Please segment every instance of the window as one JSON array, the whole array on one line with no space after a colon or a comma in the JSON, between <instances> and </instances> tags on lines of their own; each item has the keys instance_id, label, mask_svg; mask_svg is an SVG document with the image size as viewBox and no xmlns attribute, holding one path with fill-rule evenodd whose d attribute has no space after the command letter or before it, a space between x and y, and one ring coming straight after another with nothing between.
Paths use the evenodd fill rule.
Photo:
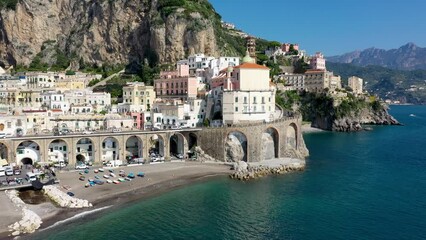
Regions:
<instances>
[{"instance_id":1,"label":"window","mask_svg":"<svg viewBox=\"0 0 426 240\"><path fill-rule=\"evenodd\" d=\"M235 107L235 112L238 112L238 107Z\"/></svg>"},{"instance_id":2,"label":"window","mask_svg":"<svg viewBox=\"0 0 426 240\"><path fill-rule=\"evenodd\" d=\"M235 102L238 103L238 97L235 97Z\"/></svg>"},{"instance_id":3,"label":"window","mask_svg":"<svg viewBox=\"0 0 426 240\"><path fill-rule=\"evenodd\" d=\"M262 99L262 104L265 104L265 100L263 96Z\"/></svg>"},{"instance_id":4,"label":"window","mask_svg":"<svg viewBox=\"0 0 426 240\"><path fill-rule=\"evenodd\" d=\"M256 97L253 97L253 103L256 104Z\"/></svg>"},{"instance_id":5,"label":"window","mask_svg":"<svg viewBox=\"0 0 426 240\"><path fill-rule=\"evenodd\" d=\"M244 97L244 104L247 104L247 97Z\"/></svg>"}]
</instances>

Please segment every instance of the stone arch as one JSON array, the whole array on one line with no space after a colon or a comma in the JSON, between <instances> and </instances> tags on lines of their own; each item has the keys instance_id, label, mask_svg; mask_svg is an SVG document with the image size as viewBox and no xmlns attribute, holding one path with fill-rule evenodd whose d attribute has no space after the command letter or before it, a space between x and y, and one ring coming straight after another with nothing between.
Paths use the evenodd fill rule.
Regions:
<instances>
[{"instance_id":1,"label":"stone arch","mask_svg":"<svg viewBox=\"0 0 426 240\"><path fill-rule=\"evenodd\" d=\"M69 161L68 156L69 158L69 145L65 140L61 139L53 139L48 145L48 162L63 162L68 163Z\"/></svg>"},{"instance_id":2,"label":"stone arch","mask_svg":"<svg viewBox=\"0 0 426 240\"><path fill-rule=\"evenodd\" d=\"M120 148L118 139L114 137L104 137L102 141L102 153L101 157L102 161L108 161L115 160L119 160L120 156Z\"/></svg>"},{"instance_id":3,"label":"stone arch","mask_svg":"<svg viewBox=\"0 0 426 240\"><path fill-rule=\"evenodd\" d=\"M246 134L240 131L231 131L227 133L225 140L225 160L228 162L244 161L248 161L248 143Z\"/></svg>"},{"instance_id":4,"label":"stone arch","mask_svg":"<svg viewBox=\"0 0 426 240\"><path fill-rule=\"evenodd\" d=\"M159 134L155 134L151 136L149 140L149 153L151 157L155 155L159 155L163 157L165 156L165 141L163 136Z\"/></svg>"},{"instance_id":5,"label":"stone arch","mask_svg":"<svg viewBox=\"0 0 426 240\"><path fill-rule=\"evenodd\" d=\"M276 158L279 158L279 145L280 147L279 140L279 133L277 129L273 127L268 127L262 134L261 145L262 143L262 158L265 160Z\"/></svg>"},{"instance_id":6,"label":"stone arch","mask_svg":"<svg viewBox=\"0 0 426 240\"><path fill-rule=\"evenodd\" d=\"M0 142L0 161L1 159L8 160L9 160L9 151L10 147L6 144L2 142Z\"/></svg>"},{"instance_id":7,"label":"stone arch","mask_svg":"<svg viewBox=\"0 0 426 240\"><path fill-rule=\"evenodd\" d=\"M22 164L24 165L29 164L33 164L37 162L40 162L40 145L34 141L28 140L19 143L18 147L16 149L16 158L17 162Z\"/></svg>"},{"instance_id":8,"label":"stone arch","mask_svg":"<svg viewBox=\"0 0 426 240\"><path fill-rule=\"evenodd\" d=\"M76 163L79 164L83 163L94 162L95 158L95 154L96 150L95 146L95 142L93 139L89 138L85 137L87 138L82 138L76 141L75 148L76 154L75 152L76 159Z\"/></svg>"},{"instance_id":9,"label":"stone arch","mask_svg":"<svg viewBox=\"0 0 426 240\"><path fill-rule=\"evenodd\" d=\"M292 123L287 127L286 132L286 145L288 149L297 149L298 147L298 132L297 125L294 123Z\"/></svg>"},{"instance_id":10,"label":"stone arch","mask_svg":"<svg viewBox=\"0 0 426 240\"><path fill-rule=\"evenodd\" d=\"M198 137L194 132L193 134L192 132L188 134L188 149L191 150L195 150L192 148L196 148L194 147L198 146Z\"/></svg>"},{"instance_id":11,"label":"stone arch","mask_svg":"<svg viewBox=\"0 0 426 240\"><path fill-rule=\"evenodd\" d=\"M176 132L172 134L169 139L169 152L171 157L174 156L179 158L183 158L186 156L187 152L187 147L188 145L186 139L181 133Z\"/></svg>"},{"instance_id":12,"label":"stone arch","mask_svg":"<svg viewBox=\"0 0 426 240\"><path fill-rule=\"evenodd\" d=\"M135 158L142 158L143 156L143 142L141 138L137 136L131 136L126 140L125 145L126 154L125 158L129 160L128 158L132 159Z\"/></svg>"}]
</instances>

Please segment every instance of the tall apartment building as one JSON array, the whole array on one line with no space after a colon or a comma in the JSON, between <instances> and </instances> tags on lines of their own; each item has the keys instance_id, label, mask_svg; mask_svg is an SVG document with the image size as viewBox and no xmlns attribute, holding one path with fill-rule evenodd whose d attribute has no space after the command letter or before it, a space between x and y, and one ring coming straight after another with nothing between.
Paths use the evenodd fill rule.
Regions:
<instances>
[{"instance_id":1,"label":"tall apartment building","mask_svg":"<svg viewBox=\"0 0 426 240\"><path fill-rule=\"evenodd\" d=\"M156 94L153 86L147 86L143 83L139 82L130 82L125 86L123 88L123 101L118 107L120 112L141 112L150 111L152 105L156 97Z\"/></svg>"},{"instance_id":2,"label":"tall apartment building","mask_svg":"<svg viewBox=\"0 0 426 240\"><path fill-rule=\"evenodd\" d=\"M352 88L353 92L353 93L358 94L362 94L363 92L363 79L360 78L355 76L351 76L350 78L349 76L348 83L349 87Z\"/></svg>"}]
</instances>

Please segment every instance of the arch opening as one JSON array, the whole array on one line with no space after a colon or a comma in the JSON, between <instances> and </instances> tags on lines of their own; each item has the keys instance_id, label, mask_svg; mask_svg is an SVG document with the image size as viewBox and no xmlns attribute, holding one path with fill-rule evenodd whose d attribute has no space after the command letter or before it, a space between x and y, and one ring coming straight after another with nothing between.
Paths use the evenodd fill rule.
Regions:
<instances>
[{"instance_id":1,"label":"arch opening","mask_svg":"<svg viewBox=\"0 0 426 240\"><path fill-rule=\"evenodd\" d=\"M241 132L237 131L233 131L228 134L225 141L225 158L227 162L229 162L248 161L247 150L247 138L245 134Z\"/></svg>"},{"instance_id":2,"label":"arch opening","mask_svg":"<svg viewBox=\"0 0 426 240\"><path fill-rule=\"evenodd\" d=\"M56 139L49 144L48 149L48 161L54 163L62 163L67 164L69 163L68 158L69 153L67 152L69 151L67 143L64 140Z\"/></svg>"},{"instance_id":3,"label":"arch opening","mask_svg":"<svg viewBox=\"0 0 426 240\"><path fill-rule=\"evenodd\" d=\"M150 139L150 146L149 150L150 160L156 162L154 161L159 161L164 160L164 140L162 136L158 135L152 135Z\"/></svg>"},{"instance_id":4,"label":"arch opening","mask_svg":"<svg viewBox=\"0 0 426 240\"><path fill-rule=\"evenodd\" d=\"M268 160L276 158L279 158L279 136L278 131L274 128L268 128L262 135L262 154L263 160Z\"/></svg>"},{"instance_id":5,"label":"arch opening","mask_svg":"<svg viewBox=\"0 0 426 240\"><path fill-rule=\"evenodd\" d=\"M175 133L170 138L170 150L169 148L170 155L172 158L183 159L185 154L184 151L184 139L183 135Z\"/></svg>"},{"instance_id":6,"label":"arch opening","mask_svg":"<svg viewBox=\"0 0 426 240\"><path fill-rule=\"evenodd\" d=\"M0 160L8 160L8 148L5 144L1 143L0 144Z\"/></svg>"},{"instance_id":7,"label":"arch opening","mask_svg":"<svg viewBox=\"0 0 426 240\"><path fill-rule=\"evenodd\" d=\"M36 142L32 141L25 141L21 143L17 146L16 153L17 162L21 162L24 165L31 165L37 163L35 162L40 162L40 148L38 144Z\"/></svg>"},{"instance_id":8,"label":"arch opening","mask_svg":"<svg viewBox=\"0 0 426 240\"><path fill-rule=\"evenodd\" d=\"M138 137L137 136L133 136L129 138L128 138L126 142L126 159L130 164L130 162L139 161L139 159L143 158L143 144L142 140Z\"/></svg>"},{"instance_id":9,"label":"arch opening","mask_svg":"<svg viewBox=\"0 0 426 240\"><path fill-rule=\"evenodd\" d=\"M93 143L91 139L87 138L83 138L78 141L76 145L76 163L77 165L82 164L89 164L89 165L93 164L94 160L94 153L95 151Z\"/></svg>"},{"instance_id":10,"label":"arch opening","mask_svg":"<svg viewBox=\"0 0 426 240\"><path fill-rule=\"evenodd\" d=\"M297 149L297 126L293 123L292 123L287 127L286 134L286 145L288 149Z\"/></svg>"},{"instance_id":11,"label":"arch opening","mask_svg":"<svg viewBox=\"0 0 426 240\"><path fill-rule=\"evenodd\" d=\"M119 146L118 141L116 138L112 137L106 137L102 143L102 157L101 157L103 162L113 161L114 160L119 160L119 155L120 157L119 150Z\"/></svg>"}]
</instances>

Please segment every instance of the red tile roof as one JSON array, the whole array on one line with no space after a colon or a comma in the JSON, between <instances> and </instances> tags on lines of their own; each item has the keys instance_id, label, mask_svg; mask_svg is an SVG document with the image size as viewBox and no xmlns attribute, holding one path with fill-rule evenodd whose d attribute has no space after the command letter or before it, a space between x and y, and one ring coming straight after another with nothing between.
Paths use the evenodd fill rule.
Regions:
<instances>
[{"instance_id":1,"label":"red tile roof","mask_svg":"<svg viewBox=\"0 0 426 240\"><path fill-rule=\"evenodd\" d=\"M240 65L233 68L248 69L260 69L269 70L269 68L265 66L253 63L244 63Z\"/></svg>"}]
</instances>

